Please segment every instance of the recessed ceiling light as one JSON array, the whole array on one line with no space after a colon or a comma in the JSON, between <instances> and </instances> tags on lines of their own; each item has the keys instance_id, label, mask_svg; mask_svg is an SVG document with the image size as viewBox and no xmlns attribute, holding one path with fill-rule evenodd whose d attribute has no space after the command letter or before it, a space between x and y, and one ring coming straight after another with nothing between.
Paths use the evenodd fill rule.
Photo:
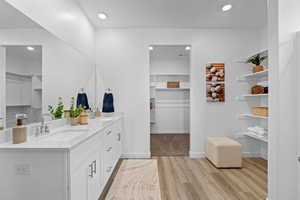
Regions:
<instances>
[{"instance_id":1,"label":"recessed ceiling light","mask_svg":"<svg viewBox=\"0 0 300 200\"><path fill-rule=\"evenodd\" d=\"M222 11L224 12L228 11L232 9L232 5L231 4L227 4L222 6Z\"/></svg>"},{"instance_id":2,"label":"recessed ceiling light","mask_svg":"<svg viewBox=\"0 0 300 200\"><path fill-rule=\"evenodd\" d=\"M151 51L154 49L152 48L154 47L150 46L147 48Z\"/></svg>"},{"instance_id":3,"label":"recessed ceiling light","mask_svg":"<svg viewBox=\"0 0 300 200\"><path fill-rule=\"evenodd\" d=\"M190 46L186 46L185 49L187 51L191 50L191 47Z\"/></svg>"},{"instance_id":4,"label":"recessed ceiling light","mask_svg":"<svg viewBox=\"0 0 300 200\"><path fill-rule=\"evenodd\" d=\"M102 12L98 14L98 18L100 18L102 20L106 20L108 16L106 15L108 14Z\"/></svg>"},{"instance_id":5,"label":"recessed ceiling light","mask_svg":"<svg viewBox=\"0 0 300 200\"><path fill-rule=\"evenodd\" d=\"M27 50L32 51L36 50L35 49L35 48L31 46L27 46Z\"/></svg>"}]
</instances>

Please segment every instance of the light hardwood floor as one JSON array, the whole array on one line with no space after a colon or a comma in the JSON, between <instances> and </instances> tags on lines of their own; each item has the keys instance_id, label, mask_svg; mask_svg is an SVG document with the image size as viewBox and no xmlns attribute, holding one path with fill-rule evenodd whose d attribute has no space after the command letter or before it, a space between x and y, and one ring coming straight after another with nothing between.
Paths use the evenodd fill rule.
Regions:
<instances>
[{"instance_id":1,"label":"light hardwood floor","mask_svg":"<svg viewBox=\"0 0 300 200\"><path fill-rule=\"evenodd\" d=\"M243 158L243 169L217 169L206 159L192 159L188 157L154 157L151 159L156 159L158 163L158 171L161 195L161 200L265 200L267 195L267 161L259 158ZM132 200L141 200L137 198Z\"/></svg>"},{"instance_id":2,"label":"light hardwood floor","mask_svg":"<svg viewBox=\"0 0 300 200\"><path fill-rule=\"evenodd\" d=\"M157 157L158 161L159 174L162 200L241 200L265 200L267 195L267 163L265 160L258 158L247 158L243 159L243 169L217 169L206 159L193 159L186 157Z\"/></svg>"}]
</instances>

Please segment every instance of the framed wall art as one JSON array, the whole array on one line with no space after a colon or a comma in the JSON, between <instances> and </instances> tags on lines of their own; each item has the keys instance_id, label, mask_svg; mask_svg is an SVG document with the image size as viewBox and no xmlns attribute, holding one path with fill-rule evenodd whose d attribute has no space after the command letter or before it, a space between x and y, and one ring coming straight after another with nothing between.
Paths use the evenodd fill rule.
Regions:
<instances>
[{"instance_id":1,"label":"framed wall art","mask_svg":"<svg viewBox=\"0 0 300 200\"><path fill-rule=\"evenodd\" d=\"M206 65L206 94L207 102L225 102L225 64L223 63L210 63Z\"/></svg>"}]
</instances>

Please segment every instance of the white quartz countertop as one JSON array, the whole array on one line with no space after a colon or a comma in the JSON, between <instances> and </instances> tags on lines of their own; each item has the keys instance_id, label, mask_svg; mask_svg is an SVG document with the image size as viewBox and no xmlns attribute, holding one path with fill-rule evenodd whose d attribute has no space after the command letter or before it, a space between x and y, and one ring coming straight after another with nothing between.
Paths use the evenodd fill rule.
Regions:
<instances>
[{"instance_id":1,"label":"white quartz countertop","mask_svg":"<svg viewBox=\"0 0 300 200\"><path fill-rule=\"evenodd\" d=\"M93 119L89 119L89 125L73 126L67 125L51 130L50 133L44 136L35 137L33 136L29 137L27 142L19 144L13 144L10 142L0 144L0 150L19 149L62 149L69 150L84 142L95 135L100 133L103 130L109 126L116 121L122 118L122 114L115 114L110 117L101 117Z\"/></svg>"}]
</instances>

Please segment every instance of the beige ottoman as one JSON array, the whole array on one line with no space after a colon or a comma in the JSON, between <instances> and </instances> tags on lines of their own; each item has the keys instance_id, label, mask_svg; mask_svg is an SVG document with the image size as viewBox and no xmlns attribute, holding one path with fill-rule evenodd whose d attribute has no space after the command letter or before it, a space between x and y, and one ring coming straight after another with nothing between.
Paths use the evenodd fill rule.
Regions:
<instances>
[{"instance_id":1,"label":"beige ottoman","mask_svg":"<svg viewBox=\"0 0 300 200\"><path fill-rule=\"evenodd\" d=\"M207 142L206 151L206 155L209 160L218 168L241 168L242 166L242 157L241 159L242 146L241 144L229 138L225 137L208 137Z\"/></svg>"}]
</instances>

